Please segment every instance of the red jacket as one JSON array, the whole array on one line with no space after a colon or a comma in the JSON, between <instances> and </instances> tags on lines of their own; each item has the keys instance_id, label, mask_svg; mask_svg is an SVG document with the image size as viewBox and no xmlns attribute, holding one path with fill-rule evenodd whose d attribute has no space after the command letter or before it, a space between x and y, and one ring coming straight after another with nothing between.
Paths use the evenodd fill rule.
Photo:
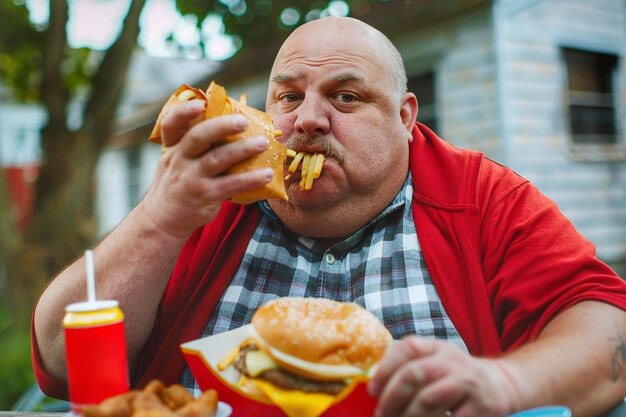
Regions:
<instances>
[{"instance_id":1,"label":"red jacket","mask_svg":"<svg viewBox=\"0 0 626 417\"><path fill-rule=\"evenodd\" d=\"M554 204L526 180L480 153L456 148L440 139L423 125L418 124L413 133L414 139L410 147L410 164L414 185L413 214L423 255L444 307L471 353L475 355L494 355L516 347L536 337L551 318L560 311L582 300L601 300L626 310L626 283L607 266L596 258L594 246L580 235ZM155 377L169 384L179 382L184 365L179 345L199 337L221 296L237 269L261 215L257 205L244 206L225 203L217 218L193 233L182 250L162 299L153 331L131 372L132 385L142 386ZM43 391L54 397L67 398L66 383L48 375L42 367L33 331L33 365L36 377Z\"/></svg>"}]
</instances>

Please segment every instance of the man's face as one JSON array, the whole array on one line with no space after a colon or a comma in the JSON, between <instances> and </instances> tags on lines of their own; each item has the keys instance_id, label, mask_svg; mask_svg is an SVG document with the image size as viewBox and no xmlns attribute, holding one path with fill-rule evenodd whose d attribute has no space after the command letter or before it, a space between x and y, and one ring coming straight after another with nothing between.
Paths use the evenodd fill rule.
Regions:
<instances>
[{"instance_id":1,"label":"man's face","mask_svg":"<svg viewBox=\"0 0 626 417\"><path fill-rule=\"evenodd\" d=\"M303 211L318 211L344 205L372 203L393 198L407 174L408 146L411 136L401 117L401 98L391 77L390 65L376 40L365 34L320 27L297 31L285 44L279 53L271 74L266 109L284 135L279 139L294 151L323 152L327 156L321 176L315 181L311 191L300 191L298 175L287 181L290 204ZM285 203L271 202L275 210Z\"/></svg>"}]
</instances>

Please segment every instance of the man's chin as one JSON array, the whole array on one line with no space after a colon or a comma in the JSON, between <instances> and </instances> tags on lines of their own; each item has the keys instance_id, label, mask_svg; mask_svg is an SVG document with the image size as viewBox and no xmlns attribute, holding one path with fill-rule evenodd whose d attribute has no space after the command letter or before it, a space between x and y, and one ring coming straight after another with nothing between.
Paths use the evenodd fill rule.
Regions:
<instances>
[{"instance_id":1,"label":"man's chin","mask_svg":"<svg viewBox=\"0 0 626 417\"><path fill-rule=\"evenodd\" d=\"M287 193L289 198L289 202L279 201L277 199L276 203L284 203L292 206L296 209L301 211L319 215L332 207L337 199L338 190L330 184L319 182L310 190L302 190L298 183L287 184Z\"/></svg>"}]
</instances>

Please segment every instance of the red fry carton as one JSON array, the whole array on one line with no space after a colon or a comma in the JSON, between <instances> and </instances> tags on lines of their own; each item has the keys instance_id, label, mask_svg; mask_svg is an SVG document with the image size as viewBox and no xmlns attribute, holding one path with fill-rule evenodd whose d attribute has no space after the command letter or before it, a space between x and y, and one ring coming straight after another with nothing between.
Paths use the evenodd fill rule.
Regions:
<instances>
[{"instance_id":1,"label":"red fry carton","mask_svg":"<svg viewBox=\"0 0 626 417\"><path fill-rule=\"evenodd\" d=\"M296 415L300 417L344 417L348 415L371 417L377 400L368 394L366 388L367 380L363 378L355 380L338 395L329 406L321 406L315 403L315 407L303 404L301 409L296 412L292 411L289 416L289 410L285 411L273 403L259 400L244 392L238 387L239 373L231 366L223 371L218 370L217 363L247 338L252 336L251 326L247 325L231 331L195 340L181 345L181 349L192 372L202 390L215 389L218 393L220 400L230 405L234 409L230 417L292 417Z\"/></svg>"}]
</instances>

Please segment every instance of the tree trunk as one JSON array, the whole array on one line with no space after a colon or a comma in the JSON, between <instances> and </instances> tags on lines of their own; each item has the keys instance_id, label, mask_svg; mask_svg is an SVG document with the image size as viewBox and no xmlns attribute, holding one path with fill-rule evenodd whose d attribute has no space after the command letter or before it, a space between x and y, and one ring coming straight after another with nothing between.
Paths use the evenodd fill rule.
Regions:
<instances>
[{"instance_id":1,"label":"tree trunk","mask_svg":"<svg viewBox=\"0 0 626 417\"><path fill-rule=\"evenodd\" d=\"M35 301L47 281L86 249L94 245L97 234L95 214L95 177L97 162L112 133L117 107L121 97L126 76L139 31L139 17L146 0L136 0L131 2L119 36L103 57L97 73L93 77L89 98L83 112L83 125L78 131L71 131L67 125L67 114L70 96L64 85L61 67L67 46L65 27L68 15L67 2L50 1L50 23L47 36L41 94L48 113L48 121L42 132L42 143L44 158L36 185L33 219L24 246L12 256L8 273L9 293L17 295L13 306L15 313L27 318Z\"/></svg>"}]
</instances>

